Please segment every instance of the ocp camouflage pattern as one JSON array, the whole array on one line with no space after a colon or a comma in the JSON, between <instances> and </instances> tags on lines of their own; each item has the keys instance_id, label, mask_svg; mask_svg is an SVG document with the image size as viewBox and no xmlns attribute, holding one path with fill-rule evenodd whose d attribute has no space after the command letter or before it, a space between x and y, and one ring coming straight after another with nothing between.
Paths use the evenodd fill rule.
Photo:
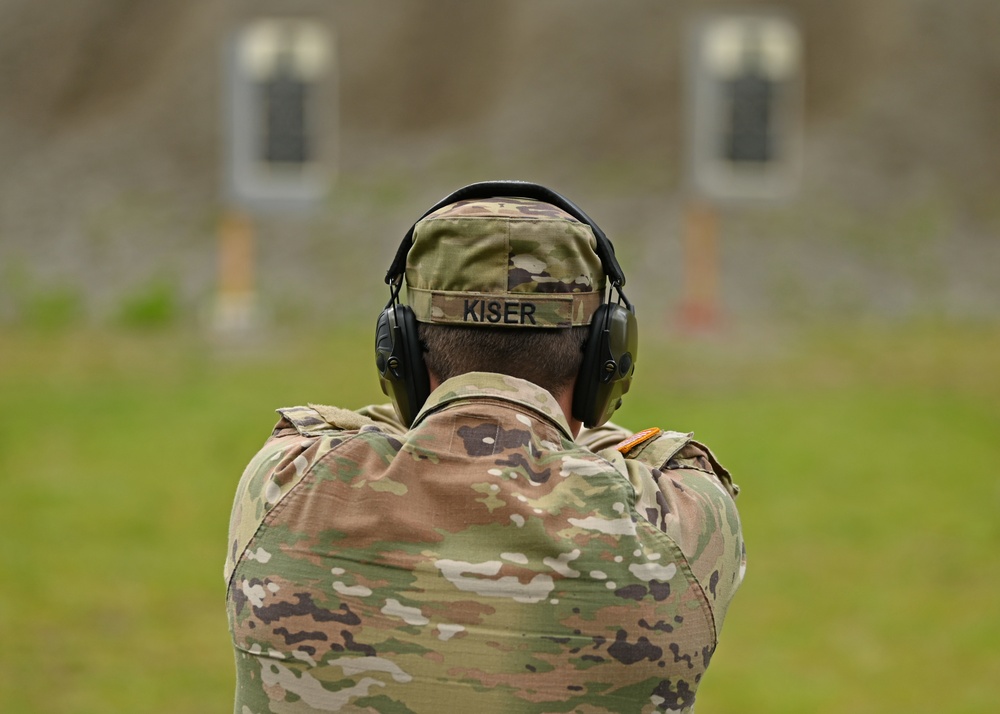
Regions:
<instances>
[{"instance_id":1,"label":"ocp camouflage pattern","mask_svg":"<svg viewBox=\"0 0 1000 714\"><path fill-rule=\"evenodd\" d=\"M393 421L391 406L377 406L354 412L323 406L286 408L271 437L245 471L234 504L226 569L230 626L236 651L237 683L236 713L245 714L308 712L690 712L730 602L742 578L745 557L732 480L710 452L685 434L667 431L623 454L611 445L629 433L608 425L572 440L562 411L548 392L517 378L473 372L450 380L433 392L409 432Z\"/></svg>"},{"instance_id":2,"label":"ocp camouflage pattern","mask_svg":"<svg viewBox=\"0 0 1000 714\"><path fill-rule=\"evenodd\" d=\"M440 209L416 223L406 269L407 301L418 320L426 322L499 326L559 327L588 324L602 297L606 282L592 229L553 205L527 199L499 198L459 202Z\"/></svg>"}]
</instances>

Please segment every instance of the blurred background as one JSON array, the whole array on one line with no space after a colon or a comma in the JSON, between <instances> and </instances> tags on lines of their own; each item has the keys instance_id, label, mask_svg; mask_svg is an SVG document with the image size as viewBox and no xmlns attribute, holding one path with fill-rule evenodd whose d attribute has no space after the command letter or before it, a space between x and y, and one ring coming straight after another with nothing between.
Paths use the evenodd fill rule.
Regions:
<instances>
[{"instance_id":1,"label":"blurred background","mask_svg":"<svg viewBox=\"0 0 1000 714\"><path fill-rule=\"evenodd\" d=\"M736 474L750 555L749 572L698 700L700 712L993 712L1000 697L999 520L1000 391L1000 5L993 0L783 0L734 2L634 0L330 0L158 2L151 0L0 1L0 486L0 633L0 710L13 712L224 711L231 705L232 675L221 573L229 506L241 469L269 432L276 407L313 400L354 408L381 399L370 358L371 326L389 294L381 279L404 233L431 203L468 182L502 177L538 181L568 196L600 224L615 244L644 333L637 386L620 415L625 426L694 430Z\"/></svg>"},{"instance_id":2,"label":"blurred background","mask_svg":"<svg viewBox=\"0 0 1000 714\"><path fill-rule=\"evenodd\" d=\"M328 176L309 214L274 215L274 207L251 201L239 208L252 219L257 249L254 282L262 306L274 314L322 320L369 315L385 291L379 279L405 229L428 205L466 182L515 177L550 185L582 206L615 240L647 319L668 315L683 297L682 211L691 186L686 71L691 23L710 9L785 11L799 33L801 112L782 132L801 135L795 175L784 198L718 207L719 300L733 318L771 320L781 316L994 318L999 308L1000 144L1000 46L994 41L1000 10L991 0L908 0L758 3L546 1L199 2L166 4L140 0L77 0L59 5L7 0L0 3L0 319L16 323L61 306L66 319L112 321L154 293L183 319L215 300L219 224L234 206L228 175L234 122L225 108L235 72L225 68L226 47L252 20L283 15L312 17L327 34L325 74L306 82L323 105L312 127L315 159ZM264 111L250 102L238 112Z\"/></svg>"}]
</instances>

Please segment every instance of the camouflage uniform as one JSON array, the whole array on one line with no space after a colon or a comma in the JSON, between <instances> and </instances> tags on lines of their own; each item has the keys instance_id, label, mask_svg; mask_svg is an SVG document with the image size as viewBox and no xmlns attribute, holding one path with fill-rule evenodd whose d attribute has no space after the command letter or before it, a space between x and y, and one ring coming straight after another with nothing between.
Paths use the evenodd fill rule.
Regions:
<instances>
[{"instance_id":1,"label":"camouflage uniform","mask_svg":"<svg viewBox=\"0 0 1000 714\"><path fill-rule=\"evenodd\" d=\"M393 423L389 406L352 412L319 406L284 409L271 438L248 467L239 486L230 528L228 608L238 671L236 712L584 712L692 711L697 687L713 653L726 610L742 576L743 546L731 478L708 451L685 434L666 432L634 436L635 446L598 448L628 434L609 426L582 436L597 452L573 440L560 408L549 393L525 381L494 374L472 373L446 381L431 396L409 431Z\"/></svg>"},{"instance_id":2,"label":"camouflage uniform","mask_svg":"<svg viewBox=\"0 0 1000 714\"><path fill-rule=\"evenodd\" d=\"M575 438L561 406L546 389L512 376L473 372L447 380L431 393L409 430L400 424L391 404L352 411L316 405L283 409L274 433L245 470L234 499L226 571L229 622L236 653L238 714L313 712L690 712L729 604L742 578L744 551L732 480L708 450L685 434L651 429L633 435L609 423ZM605 285L591 230L547 204L507 200L450 205L419 223L407 261L408 300L422 322L510 324L515 320L545 328L588 323Z\"/></svg>"}]
</instances>

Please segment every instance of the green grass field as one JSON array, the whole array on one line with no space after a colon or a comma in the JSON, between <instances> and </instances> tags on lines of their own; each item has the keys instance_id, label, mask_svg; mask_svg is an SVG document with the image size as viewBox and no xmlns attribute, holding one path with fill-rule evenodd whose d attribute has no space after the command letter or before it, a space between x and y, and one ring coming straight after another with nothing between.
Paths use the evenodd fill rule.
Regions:
<instances>
[{"instance_id":1,"label":"green grass field","mask_svg":"<svg viewBox=\"0 0 1000 714\"><path fill-rule=\"evenodd\" d=\"M732 471L744 491L739 500L749 552L749 568L699 696L699 713L994 713L1000 706L1000 386L1000 326L939 327L839 328L823 332L704 339L687 344L644 336L638 379L617 421L635 429L653 425L696 432ZM222 569L231 496L244 465L271 429L275 407L311 401L355 407L381 398L372 366L369 330L346 329L313 341L275 336L269 344L221 347L191 334L0 332L0 713L219 712L231 710L233 671L225 617Z\"/></svg>"}]
</instances>

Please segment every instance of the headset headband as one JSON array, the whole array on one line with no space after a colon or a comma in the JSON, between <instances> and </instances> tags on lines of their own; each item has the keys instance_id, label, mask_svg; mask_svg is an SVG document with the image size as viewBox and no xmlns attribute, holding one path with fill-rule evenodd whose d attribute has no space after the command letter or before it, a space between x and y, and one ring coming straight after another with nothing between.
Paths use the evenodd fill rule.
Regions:
<instances>
[{"instance_id":1,"label":"headset headband","mask_svg":"<svg viewBox=\"0 0 1000 714\"><path fill-rule=\"evenodd\" d=\"M625 276L616 258L613 246L602 230L581 209L568 199L558 193L538 184L525 181L486 181L471 184L459 189L442 199L424 213L408 230L385 277L385 283L390 284L402 278L405 271L406 257L412 245L416 223L439 209L460 201L493 198L529 198L556 206L591 228L597 242L596 251L605 274L626 305L631 305L620 290L625 283Z\"/></svg>"}]
</instances>

